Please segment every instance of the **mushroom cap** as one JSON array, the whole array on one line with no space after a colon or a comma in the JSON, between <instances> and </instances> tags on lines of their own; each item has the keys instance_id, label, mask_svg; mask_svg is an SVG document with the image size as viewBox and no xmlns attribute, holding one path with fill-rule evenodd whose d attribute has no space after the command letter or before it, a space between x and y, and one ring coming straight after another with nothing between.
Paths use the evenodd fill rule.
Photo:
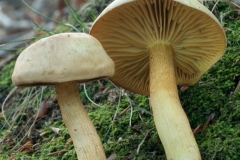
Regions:
<instances>
[{"instance_id":1,"label":"mushroom cap","mask_svg":"<svg viewBox=\"0 0 240 160\"><path fill-rule=\"evenodd\" d=\"M149 95L149 56L148 52L150 47L159 43L169 45L171 45L174 51L175 72L177 84L190 86L196 84L200 78L215 62L219 60L225 51L226 47L226 39L224 31L217 19L209 10L196 0L115 0L101 13L94 23L91 29L90 34L97 38L103 46L108 55L112 58L115 63L115 72L114 76L110 78L116 84L124 88L139 94Z\"/></svg>"},{"instance_id":2,"label":"mushroom cap","mask_svg":"<svg viewBox=\"0 0 240 160\"><path fill-rule=\"evenodd\" d=\"M85 82L90 80L112 76L114 73L114 63L111 58L107 55L99 41L90 35L83 33L61 33L40 40L34 43L25 49L19 56L16 62L12 77L14 84L18 86L48 85L64 82L72 81L81 82Z\"/></svg>"}]
</instances>

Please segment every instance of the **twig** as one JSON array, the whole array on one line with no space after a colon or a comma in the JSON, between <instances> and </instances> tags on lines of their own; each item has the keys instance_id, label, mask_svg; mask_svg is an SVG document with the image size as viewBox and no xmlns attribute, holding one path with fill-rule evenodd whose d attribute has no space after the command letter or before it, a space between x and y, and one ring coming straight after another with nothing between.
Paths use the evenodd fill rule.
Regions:
<instances>
[{"instance_id":1,"label":"twig","mask_svg":"<svg viewBox=\"0 0 240 160\"><path fill-rule=\"evenodd\" d=\"M232 10L229 11L225 13L220 15L220 22L223 26L225 22L223 22L223 20L226 16L232 12Z\"/></svg>"},{"instance_id":2,"label":"twig","mask_svg":"<svg viewBox=\"0 0 240 160\"><path fill-rule=\"evenodd\" d=\"M118 110L120 106L121 100L122 95L120 93L119 95L119 99L116 111L115 110L114 118L113 119L110 127L112 127L113 129L114 125L114 120L116 119ZM114 131L113 133L113 140L114 138ZM109 129L110 129L110 128L109 127Z\"/></svg>"},{"instance_id":3,"label":"twig","mask_svg":"<svg viewBox=\"0 0 240 160\"><path fill-rule=\"evenodd\" d=\"M131 121L133 113L133 109L132 102L128 95L126 94L128 93L124 93L124 94L129 101L131 108L130 118L129 125L131 128ZM120 94L121 92L122 91L118 88L120 87L118 87L112 82L108 79L106 79L106 80L116 87L116 88L120 90Z\"/></svg>"},{"instance_id":4,"label":"twig","mask_svg":"<svg viewBox=\"0 0 240 160\"><path fill-rule=\"evenodd\" d=\"M142 145L149 134L150 131L154 129L153 127L152 129L148 130L145 135L144 139L142 141L138 146L137 152L135 153L139 154L140 149L141 145Z\"/></svg>"},{"instance_id":5,"label":"twig","mask_svg":"<svg viewBox=\"0 0 240 160\"><path fill-rule=\"evenodd\" d=\"M220 0L217 0L217 1L214 5L211 11L212 12L213 12Z\"/></svg>"},{"instance_id":6,"label":"twig","mask_svg":"<svg viewBox=\"0 0 240 160\"><path fill-rule=\"evenodd\" d=\"M213 119L215 115L215 113L212 113L208 119L205 125L204 126L203 131L202 129L202 134L204 134L207 127Z\"/></svg>"},{"instance_id":7,"label":"twig","mask_svg":"<svg viewBox=\"0 0 240 160\"><path fill-rule=\"evenodd\" d=\"M68 150L63 150L54 152L51 153L46 155L47 156L54 156L68 152Z\"/></svg>"},{"instance_id":8,"label":"twig","mask_svg":"<svg viewBox=\"0 0 240 160\"><path fill-rule=\"evenodd\" d=\"M131 128L131 122L133 113L133 109L132 102L128 95L126 94L128 93L124 93L124 94L128 100L130 104L131 109L130 116L129 125Z\"/></svg>"},{"instance_id":9,"label":"twig","mask_svg":"<svg viewBox=\"0 0 240 160\"><path fill-rule=\"evenodd\" d=\"M120 94L119 95L118 103L117 108L114 114L111 124L110 124L106 134L104 136L102 140L103 141L104 141L109 132L112 127L113 129L114 120L115 120L117 116L118 110L120 106L122 94L121 93L121 89L118 87L113 83L109 80L108 79L104 79L106 80L112 84L116 89L118 89ZM114 138L114 135L113 136Z\"/></svg>"},{"instance_id":10,"label":"twig","mask_svg":"<svg viewBox=\"0 0 240 160\"><path fill-rule=\"evenodd\" d=\"M131 106L130 105L122 111L117 117L117 118L121 118L123 114L127 112Z\"/></svg>"},{"instance_id":11,"label":"twig","mask_svg":"<svg viewBox=\"0 0 240 160\"><path fill-rule=\"evenodd\" d=\"M86 88L86 84L84 82L83 86L84 88L84 92L89 101L95 105L99 107L103 107L97 104L92 100L91 99L88 95Z\"/></svg>"},{"instance_id":12,"label":"twig","mask_svg":"<svg viewBox=\"0 0 240 160\"><path fill-rule=\"evenodd\" d=\"M193 135L196 136L202 128L204 126L201 124L199 125L198 125L196 129L193 131Z\"/></svg>"},{"instance_id":13,"label":"twig","mask_svg":"<svg viewBox=\"0 0 240 160\"><path fill-rule=\"evenodd\" d=\"M237 4L233 2L229 2L232 3L234 5L238 8L240 8L240 6Z\"/></svg>"},{"instance_id":14,"label":"twig","mask_svg":"<svg viewBox=\"0 0 240 160\"><path fill-rule=\"evenodd\" d=\"M118 110L120 105L122 95L121 97L121 93L119 96L119 99L116 111L115 112L112 122L113 121L116 119Z\"/></svg>"},{"instance_id":15,"label":"twig","mask_svg":"<svg viewBox=\"0 0 240 160\"><path fill-rule=\"evenodd\" d=\"M111 81L108 79L104 79L109 82L116 88L120 91L121 91L121 89Z\"/></svg>"}]
</instances>

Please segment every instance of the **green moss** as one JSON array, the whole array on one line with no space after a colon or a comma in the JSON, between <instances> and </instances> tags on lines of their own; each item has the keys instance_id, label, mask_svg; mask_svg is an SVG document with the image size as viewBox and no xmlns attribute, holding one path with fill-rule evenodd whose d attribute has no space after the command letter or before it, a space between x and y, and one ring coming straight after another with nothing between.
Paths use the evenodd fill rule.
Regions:
<instances>
[{"instance_id":1,"label":"green moss","mask_svg":"<svg viewBox=\"0 0 240 160\"><path fill-rule=\"evenodd\" d=\"M133 155L139 159L160 159L164 157L163 147L162 146L157 133L155 129L152 115L145 112L145 110L149 110L148 101L148 97L144 96L136 95L131 95L133 111L132 118L130 109L119 117L120 113L130 105L128 98L122 97L120 105L110 103L106 104L101 108L95 108L92 106L87 107L91 111L89 114L98 131L99 134L102 139L104 147L107 157L114 153L118 154L117 155L117 159L122 159L127 157L138 148L138 146L144 138L148 130L151 130L148 135L146 139L142 145L140 149L139 155ZM112 121L115 113L117 110L117 106L119 106L116 120ZM131 123L131 127L129 126L130 118L131 117Z\"/></svg>"},{"instance_id":2,"label":"green moss","mask_svg":"<svg viewBox=\"0 0 240 160\"><path fill-rule=\"evenodd\" d=\"M5 95L9 93L14 86L12 82L11 78L15 63L15 61L13 61L11 62L5 66L0 70L1 74L0 75L0 93Z\"/></svg>"}]
</instances>

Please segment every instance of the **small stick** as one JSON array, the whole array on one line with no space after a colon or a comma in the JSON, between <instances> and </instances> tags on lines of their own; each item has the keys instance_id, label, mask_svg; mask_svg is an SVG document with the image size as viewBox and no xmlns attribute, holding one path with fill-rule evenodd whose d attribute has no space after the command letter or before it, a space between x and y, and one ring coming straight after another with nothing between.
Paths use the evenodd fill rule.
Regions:
<instances>
[{"instance_id":1,"label":"small stick","mask_svg":"<svg viewBox=\"0 0 240 160\"><path fill-rule=\"evenodd\" d=\"M131 120L132 122L133 109L132 102L128 95L125 91L125 89L122 90L124 94L128 100L130 104L131 110L129 123L130 128L132 126L131 122L132 124Z\"/></svg>"},{"instance_id":2,"label":"small stick","mask_svg":"<svg viewBox=\"0 0 240 160\"><path fill-rule=\"evenodd\" d=\"M196 130L193 131L194 136L196 136L203 127L203 125L201 124L197 126L198 127L194 129Z\"/></svg>"},{"instance_id":3,"label":"small stick","mask_svg":"<svg viewBox=\"0 0 240 160\"><path fill-rule=\"evenodd\" d=\"M96 106L99 107L103 107L97 104L92 100L91 99L88 95L86 88L86 84L85 83L83 84L84 92L88 100Z\"/></svg>"},{"instance_id":4,"label":"small stick","mask_svg":"<svg viewBox=\"0 0 240 160\"><path fill-rule=\"evenodd\" d=\"M149 132L153 130L155 128L151 128L153 129L148 130L145 135L144 139L142 141L138 146L138 148L136 152L138 155L140 150L141 145L142 145L149 134Z\"/></svg>"},{"instance_id":5,"label":"small stick","mask_svg":"<svg viewBox=\"0 0 240 160\"><path fill-rule=\"evenodd\" d=\"M211 11L212 12L213 12L219 2L219 0L217 0L217 1L214 5Z\"/></svg>"},{"instance_id":6,"label":"small stick","mask_svg":"<svg viewBox=\"0 0 240 160\"><path fill-rule=\"evenodd\" d=\"M207 127L213 119L215 115L215 113L212 113L208 119L202 131L202 134L204 134Z\"/></svg>"},{"instance_id":7,"label":"small stick","mask_svg":"<svg viewBox=\"0 0 240 160\"><path fill-rule=\"evenodd\" d=\"M52 152L52 153L45 155L48 156L53 156L61 154L68 152L67 150L62 150L60 151Z\"/></svg>"},{"instance_id":8,"label":"small stick","mask_svg":"<svg viewBox=\"0 0 240 160\"><path fill-rule=\"evenodd\" d=\"M117 117L117 118L121 118L123 114L127 112L129 110L131 106L130 105L122 111Z\"/></svg>"}]
</instances>

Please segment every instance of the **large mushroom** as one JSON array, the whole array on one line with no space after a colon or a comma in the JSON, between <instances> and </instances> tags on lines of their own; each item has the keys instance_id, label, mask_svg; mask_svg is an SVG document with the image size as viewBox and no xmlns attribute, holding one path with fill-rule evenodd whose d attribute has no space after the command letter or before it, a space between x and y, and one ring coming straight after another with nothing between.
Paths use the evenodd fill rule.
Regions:
<instances>
[{"instance_id":1,"label":"large mushroom","mask_svg":"<svg viewBox=\"0 0 240 160\"><path fill-rule=\"evenodd\" d=\"M80 99L78 90L77 83L81 83L96 79L108 77L114 75L114 62L108 56L99 42L93 37L87 34L81 33L62 33L42 39L31 45L22 52L17 59L12 77L12 79L15 85L19 86L54 85L56 92L63 119L66 126L73 141L77 155L79 160L102 160L106 159L102 144L94 126L89 117Z\"/></svg>"},{"instance_id":2,"label":"large mushroom","mask_svg":"<svg viewBox=\"0 0 240 160\"><path fill-rule=\"evenodd\" d=\"M94 23L91 29L90 34L97 38L103 46L108 55L112 58L115 63L115 75L109 79L124 88L139 94L146 95L150 95L150 98L153 111L155 124L166 153L167 159L182 160L190 160L201 159L198 147L194 137L187 117L181 105L178 94L177 84L190 86L196 84L201 76L216 62L221 58L226 48L226 39L224 31L221 25L212 13L200 3L196 0L115 0L101 13Z\"/></svg>"}]
</instances>

